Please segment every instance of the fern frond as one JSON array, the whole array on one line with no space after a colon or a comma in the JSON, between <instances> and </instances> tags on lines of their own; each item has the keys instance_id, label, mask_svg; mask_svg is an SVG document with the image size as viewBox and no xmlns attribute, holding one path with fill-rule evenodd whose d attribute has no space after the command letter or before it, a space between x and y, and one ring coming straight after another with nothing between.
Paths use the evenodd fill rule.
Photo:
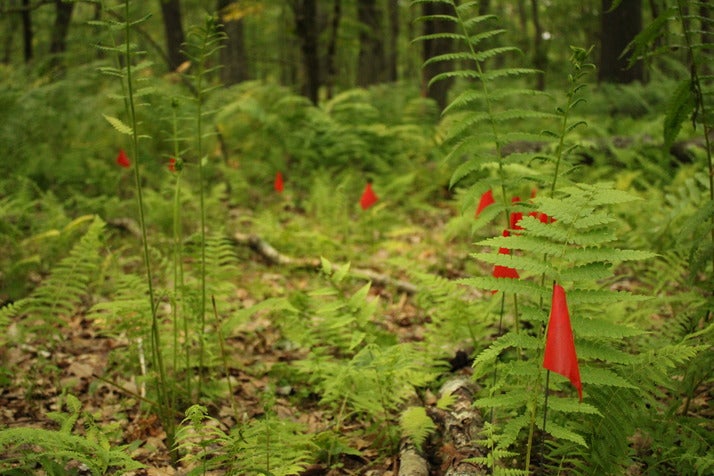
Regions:
<instances>
[{"instance_id":1,"label":"fern frond","mask_svg":"<svg viewBox=\"0 0 714 476\"><path fill-rule=\"evenodd\" d=\"M428 416L424 407L417 407L411 406L402 412L399 423L403 436L410 439L416 448L420 451L426 439L436 428L436 426L431 418Z\"/></svg>"},{"instance_id":2,"label":"fern frond","mask_svg":"<svg viewBox=\"0 0 714 476\"><path fill-rule=\"evenodd\" d=\"M92 283L99 266L104 222L96 216L84 235L71 250L68 256L64 258L54 267L50 276L36 289L27 297L17 302L10 308L0 314L0 318L21 314L32 314L33 318L50 323L58 323L62 317L69 317L81 306L88 293L88 288Z\"/></svg>"},{"instance_id":3,"label":"fern frond","mask_svg":"<svg viewBox=\"0 0 714 476\"><path fill-rule=\"evenodd\" d=\"M599 386L604 386L622 388L637 389L638 387L616 373L608 369L589 366L587 366L582 369L581 378L582 382Z\"/></svg>"},{"instance_id":4,"label":"fern frond","mask_svg":"<svg viewBox=\"0 0 714 476\"><path fill-rule=\"evenodd\" d=\"M262 419L253 420L235 431L230 451L232 459L232 468L239 474L249 474L255 472L277 476L284 476L301 474L312 460L314 445L311 440L311 435L307 434L305 425L282 419L272 415L268 415Z\"/></svg>"}]
</instances>

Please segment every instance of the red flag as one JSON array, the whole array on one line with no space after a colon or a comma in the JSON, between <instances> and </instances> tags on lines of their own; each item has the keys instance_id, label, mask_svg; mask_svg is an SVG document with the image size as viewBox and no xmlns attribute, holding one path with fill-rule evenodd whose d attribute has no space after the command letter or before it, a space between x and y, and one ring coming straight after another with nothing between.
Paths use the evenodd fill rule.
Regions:
<instances>
[{"instance_id":1,"label":"red flag","mask_svg":"<svg viewBox=\"0 0 714 476\"><path fill-rule=\"evenodd\" d=\"M124 168L130 168L131 164L129 159L123 149L120 149L116 159L116 163L120 166Z\"/></svg>"},{"instance_id":2,"label":"red flag","mask_svg":"<svg viewBox=\"0 0 714 476\"><path fill-rule=\"evenodd\" d=\"M544 356L543 367L566 377L577 390L581 402L582 400L582 387L568 308L564 289L559 284L554 284L551 310L547 332Z\"/></svg>"},{"instance_id":3,"label":"red flag","mask_svg":"<svg viewBox=\"0 0 714 476\"><path fill-rule=\"evenodd\" d=\"M495 265L493 271L493 276L497 278L507 278L518 279L519 275L517 271L513 268L508 267L500 265ZM510 251L508 248L500 247L498 253L503 254L509 255ZM502 236L506 237L510 235L509 230L504 230Z\"/></svg>"},{"instance_id":4,"label":"red flag","mask_svg":"<svg viewBox=\"0 0 714 476\"><path fill-rule=\"evenodd\" d=\"M492 190L489 189L488 191L484 193L481 197L476 211L475 216L478 217L483 210L488 206L496 202L493 197Z\"/></svg>"},{"instance_id":5,"label":"red flag","mask_svg":"<svg viewBox=\"0 0 714 476\"><path fill-rule=\"evenodd\" d=\"M510 215L510 229L515 230L524 230L519 224L520 220L524 217L522 212L512 212ZM516 196L512 198L512 203L516 203L520 201L519 197Z\"/></svg>"},{"instance_id":6,"label":"red flag","mask_svg":"<svg viewBox=\"0 0 714 476\"><path fill-rule=\"evenodd\" d=\"M284 183L282 173L278 171L275 176L274 185L275 192L282 193L284 189Z\"/></svg>"},{"instance_id":7,"label":"red flag","mask_svg":"<svg viewBox=\"0 0 714 476\"><path fill-rule=\"evenodd\" d=\"M378 197L373 191L371 183L367 182L364 190L360 200L360 205L363 210L366 210L374 205L378 201Z\"/></svg>"}]
</instances>

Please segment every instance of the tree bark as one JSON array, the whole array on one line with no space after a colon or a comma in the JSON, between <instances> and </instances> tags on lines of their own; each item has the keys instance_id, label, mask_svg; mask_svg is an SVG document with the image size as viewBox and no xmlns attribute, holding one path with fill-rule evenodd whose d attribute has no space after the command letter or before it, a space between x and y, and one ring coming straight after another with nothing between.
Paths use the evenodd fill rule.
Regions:
<instances>
[{"instance_id":1,"label":"tree bark","mask_svg":"<svg viewBox=\"0 0 714 476\"><path fill-rule=\"evenodd\" d=\"M444 109L447 105L448 101L448 91L453 83L453 79L444 79L436 82L427 88L429 81L439 74L453 69L453 63L450 61L440 61L428 65L423 68L423 83L426 90L424 95L435 100L440 109ZM450 52L452 49L453 42L449 39L432 39L423 42L423 57L424 61L432 57ZM445 21L428 21L424 23L424 35L439 33L455 32L455 26L453 22ZM424 16L444 14L454 15L453 7L449 4L441 3L424 3L422 6Z\"/></svg>"},{"instance_id":2,"label":"tree bark","mask_svg":"<svg viewBox=\"0 0 714 476\"><path fill-rule=\"evenodd\" d=\"M61 64L61 56L67 49L66 41L75 4L76 3L66 3L61 0L55 0L55 6L56 14L51 34L51 38L49 52L52 57L50 62L51 66L56 67Z\"/></svg>"},{"instance_id":3,"label":"tree bark","mask_svg":"<svg viewBox=\"0 0 714 476\"><path fill-rule=\"evenodd\" d=\"M317 104L319 100L319 89L322 83L322 73L320 64L319 51L318 7L316 0L292 0L291 5L294 15L295 29L301 49L303 62L303 72L304 78L302 88L302 93L314 103Z\"/></svg>"},{"instance_id":4,"label":"tree bark","mask_svg":"<svg viewBox=\"0 0 714 476\"><path fill-rule=\"evenodd\" d=\"M66 3L61 0L55 0L55 7L56 11L55 18L51 35L51 40L49 50L49 54L60 54L66 52L66 40L71 20L72 13L74 9L74 3Z\"/></svg>"},{"instance_id":5,"label":"tree bark","mask_svg":"<svg viewBox=\"0 0 714 476\"><path fill-rule=\"evenodd\" d=\"M388 0L388 12L390 32L389 40L389 49L388 56L386 60L387 64L386 71L387 75L385 79L388 81L394 82L398 80L398 61L399 57L398 52L399 45L398 42L400 30L399 0Z\"/></svg>"},{"instance_id":6,"label":"tree bark","mask_svg":"<svg viewBox=\"0 0 714 476\"><path fill-rule=\"evenodd\" d=\"M244 24L242 19L224 18L221 12L226 7L232 3L231 0L218 0L217 7L226 37L225 45L220 51L221 63L223 67L221 70L221 78L224 85L227 86L239 83L250 78L249 66L245 51Z\"/></svg>"},{"instance_id":7,"label":"tree bark","mask_svg":"<svg viewBox=\"0 0 714 476\"><path fill-rule=\"evenodd\" d=\"M24 9L21 14L23 30L23 51L25 63L29 63L33 57L33 34L30 8L30 0L23 0L22 5Z\"/></svg>"},{"instance_id":8,"label":"tree bark","mask_svg":"<svg viewBox=\"0 0 714 476\"><path fill-rule=\"evenodd\" d=\"M7 24L5 31L5 38L3 48L3 53L2 64L9 64L11 61L14 41L15 39L15 35L18 24L18 19L19 17L15 15L11 15L8 19ZM11 5L13 7L17 5L13 2Z\"/></svg>"},{"instance_id":9,"label":"tree bark","mask_svg":"<svg viewBox=\"0 0 714 476\"><path fill-rule=\"evenodd\" d=\"M601 27L601 53L598 79L600 82L625 83L644 80L644 70L642 61L637 61L628 69L628 58L620 56L627 46L642 29L642 0L629 0L621 2L619 6L613 10L609 11L614 0L602 0Z\"/></svg>"},{"instance_id":10,"label":"tree bark","mask_svg":"<svg viewBox=\"0 0 714 476\"><path fill-rule=\"evenodd\" d=\"M382 36L380 20L381 15L376 0L360 0L357 4L357 13L360 26L359 41L360 47L358 59L357 78L357 85L363 87L382 82L386 79L385 70L385 56L384 45L382 41Z\"/></svg>"},{"instance_id":11,"label":"tree bark","mask_svg":"<svg viewBox=\"0 0 714 476\"><path fill-rule=\"evenodd\" d=\"M179 0L159 0L161 8L166 42L167 54L169 61L169 70L176 70L186 59L181 49L185 40L181 17L181 12Z\"/></svg>"},{"instance_id":12,"label":"tree bark","mask_svg":"<svg viewBox=\"0 0 714 476\"><path fill-rule=\"evenodd\" d=\"M544 48L543 37L543 32L539 17L539 8L537 0L531 0L531 7L534 29L533 56L533 64L534 68L540 70L536 77L536 90L544 91L546 86L545 77L545 72L547 68L547 54Z\"/></svg>"},{"instance_id":13,"label":"tree bark","mask_svg":"<svg viewBox=\"0 0 714 476\"><path fill-rule=\"evenodd\" d=\"M330 36L327 48L326 63L326 74L327 96L328 100L332 98L334 94L334 87L338 74L336 62L336 48L339 26L341 18L341 0L334 0L331 25Z\"/></svg>"}]
</instances>

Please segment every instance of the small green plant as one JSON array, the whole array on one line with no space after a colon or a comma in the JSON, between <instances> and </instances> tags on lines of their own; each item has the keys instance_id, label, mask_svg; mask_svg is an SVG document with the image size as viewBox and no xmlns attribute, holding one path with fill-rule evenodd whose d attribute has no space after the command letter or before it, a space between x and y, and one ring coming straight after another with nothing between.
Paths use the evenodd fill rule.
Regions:
<instances>
[{"instance_id":1,"label":"small green plant","mask_svg":"<svg viewBox=\"0 0 714 476\"><path fill-rule=\"evenodd\" d=\"M109 441L100 428L96 426L90 416L82 412L79 400L70 394L63 399L66 412L55 412L49 416L61 427L55 430L27 427L10 428L0 430L0 474L33 474L39 467L49 475L85 474L87 470L93 475L113 474L117 471L129 471L145 467L130 457L128 447L112 447ZM80 417L86 422L84 434L74 432Z\"/></svg>"},{"instance_id":2,"label":"small green plant","mask_svg":"<svg viewBox=\"0 0 714 476\"><path fill-rule=\"evenodd\" d=\"M249 475L254 474L284 476L300 474L314 457L315 449L311 435L306 434L304 425L293 422L277 417L272 407L271 398L266 395L264 416L241 425L227 435L220 427L220 422L209 416L206 408L196 404L187 410L186 417L177 433L177 441L185 456L181 459L193 468L189 474L194 475L206 474L208 470L217 470L229 474Z\"/></svg>"},{"instance_id":3,"label":"small green plant","mask_svg":"<svg viewBox=\"0 0 714 476\"><path fill-rule=\"evenodd\" d=\"M91 286L95 284L100 265L101 257L100 251L103 243L104 222L98 217L86 216L76 220L65 228L72 229L87 221L92 220L85 233L69 252L69 254L53 267L51 275L28 296L0 309L0 321L19 315L32 316L31 321L26 323L29 328L42 329L49 329L53 326L60 326L82 306L83 302L90 292Z\"/></svg>"},{"instance_id":4,"label":"small green plant","mask_svg":"<svg viewBox=\"0 0 714 476\"><path fill-rule=\"evenodd\" d=\"M420 407L412 406L403 411L400 417L399 423L402 431L402 436L410 439L416 448L421 451L425 442L430 434L434 432L436 426L433 421L428 415L424 407Z\"/></svg>"}]
</instances>

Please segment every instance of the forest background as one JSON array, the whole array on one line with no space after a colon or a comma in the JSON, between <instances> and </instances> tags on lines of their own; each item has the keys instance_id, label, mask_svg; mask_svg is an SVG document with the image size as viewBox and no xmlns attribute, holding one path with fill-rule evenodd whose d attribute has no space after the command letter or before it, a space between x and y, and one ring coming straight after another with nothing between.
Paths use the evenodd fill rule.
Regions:
<instances>
[{"instance_id":1,"label":"forest background","mask_svg":"<svg viewBox=\"0 0 714 476\"><path fill-rule=\"evenodd\" d=\"M673 0L475 2L371 0L117 1L5 0L0 5L0 325L5 330L0 358L0 470L5 474L105 474L119 471L142 474L706 474L712 471L712 269L714 265L714 195L711 134L713 8L705 2ZM548 324L556 313L556 289L565 291L580 371L578 377L542 367Z\"/></svg>"}]
</instances>

